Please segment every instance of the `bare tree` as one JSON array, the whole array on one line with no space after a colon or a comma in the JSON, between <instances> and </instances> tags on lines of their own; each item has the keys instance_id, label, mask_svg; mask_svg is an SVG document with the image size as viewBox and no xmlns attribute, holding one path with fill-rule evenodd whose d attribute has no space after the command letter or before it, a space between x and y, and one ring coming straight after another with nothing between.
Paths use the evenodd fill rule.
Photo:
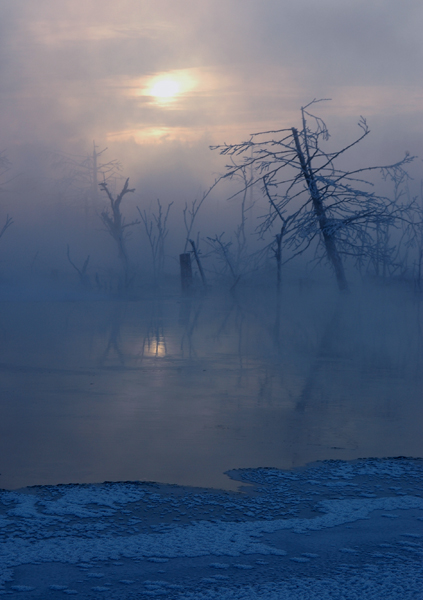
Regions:
<instances>
[{"instance_id":1,"label":"bare tree","mask_svg":"<svg viewBox=\"0 0 423 600\"><path fill-rule=\"evenodd\" d=\"M418 207L415 199L410 197L408 184L411 178L403 168L398 169L394 167L387 170L382 169L382 175L385 181L390 182L394 188L391 198L391 219L384 219L376 221L373 233L374 243L373 248L369 248L366 256L362 253L357 261L360 268L367 262L367 271L376 277L384 280L388 277L397 276L405 277L409 267L408 263L414 230Z\"/></svg>"},{"instance_id":2,"label":"bare tree","mask_svg":"<svg viewBox=\"0 0 423 600\"><path fill-rule=\"evenodd\" d=\"M395 265L398 269L402 277L412 277L414 283L414 287L417 292L421 292L423 288L423 181L421 181L420 188L420 198L413 199L410 221L406 222L402 235L398 244Z\"/></svg>"},{"instance_id":3,"label":"bare tree","mask_svg":"<svg viewBox=\"0 0 423 600\"><path fill-rule=\"evenodd\" d=\"M171 206L174 204L172 202L168 204L166 211L164 211L159 199L157 199L158 208L158 212L152 214L151 218L144 209L142 212L138 206L136 206L145 228L146 233L148 238L152 254L154 278L157 284L157 278L163 274L165 257L165 241L169 232L167 225L168 218Z\"/></svg>"},{"instance_id":4,"label":"bare tree","mask_svg":"<svg viewBox=\"0 0 423 600\"><path fill-rule=\"evenodd\" d=\"M199 232L197 232L196 240L193 239L193 231L195 220L202 205L211 192L217 184L219 180L218 178L207 191L203 193L200 200L196 199L192 202L190 208L186 202L183 211L183 216L186 233L185 243L183 252L180 256L181 276L182 287L187 291L192 285L192 278L191 255L188 251L188 246L191 245L191 251L194 256L202 281L204 287L207 288L207 282L200 256L201 252L199 248L200 236Z\"/></svg>"},{"instance_id":5,"label":"bare tree","mask_svg":"<svg viewBox=\"0 0 423 600\"><path fill-rule=\"evenodd\" d=\"M73 268L77 271L81 284L85 287L89 287L90 283L89 278L87 274L87 270L90 258L90 255L88 255L83 264L82 269L78 268L76 264L72 260L70 254L70 248L68 243L67 246L67 257L69 262Z\"/></svg>"},{"instance_id":6,"label":"bare tree","mask_svg":"<svg viewBox=\"0 0 423 600\"><path fill-rule=\"evenodd\" d=\"M233 260L230 254L230 248L233 242L224 242L223 240L224 232L219 235L216 234L214 238L208 237L207 240L208 243L216 254L223 260L225 267L230 272L234 282L232 287L236 286L241 276L234 268Z\"/></svg>"},{"instance_id":7,"label":"bare tree","mask_svg":"<svg viewBox=\"0 0 423 600\"><path fill-rule=\"evenodd\" d=\"M240 221L236 228L233 232L228 241L224 241L225 231L213 237L207 237L207 243L212 249L212 253L218 256L223 263L224 267L223 271L229 271L233 280L233 284L231 289L235 288L242 277L251 272L256 270L257 266L257 258L261 253L253 252L252 254L249 249L246 227L248 217L248 213L253 207L255 203L252 198L248 201L249 194L252 190L251 184L253 180L252 170L245 167L237 171L234 176L238 176L242 183L242 187L240 211ZM236 167L236 163L232 160L233 167Z\"/></svg>"},{"instance_id":8,"label":"bare tree","mask_svg":"<svg viewBox=\"0 0 423 600\"><path fill-rule=\"evenodd\" d=\"M373 183L362 178L371 171L382 171L385 175L394 171L400 173L415 158L407 155L400 161L390 166L373 166L347 171L337 166L339 157L362 141L370 132L365 119L361 117L358 124L362 131L361 135L349 145L335 152L329 152L322 149L323 142L329 140L329 132L323 120L307 111L310 106L320 101L314 100L301 109L302 129L292 128L252 134L248 141L233 145L226 144L212 147L232 159L227 172L221 179L232 178L246 168L254 169L254 175L248 187L259 184L263 194L269 199L269 213L263 217L260 229L262 234L269 231L277 220L282 220L282 226L289 224L288 231L281 231L285 240L279 240L290 248L294 256L301 254L312 244L316 243L317 259L326 258L334 270L339 289L345 291L348 287L343 260L349 256L355 259L374 252L374 236L376 227L403 218L403 207L390 199L372 192Z\"/></svg>"},{"instance_id":9,"label":"bare tree","mask_svg":"<svg viewBox=\"0 0 423 600\"><path fill-rule=\"evenodd\" d=\"M249 261L248 250L248 245L246 231L246 226L248 218L248 214L252 209L255 203L251 193L253 189L251 185L253 181L253 176L252 169L243 168L238 173L239 176L243 185L243 189L241 197L240 218L240 222L235 231L234 234L236 242L236 247L234 251L235 256L234 257L235 267L238 272L243 271L244 263ZM249 202L248 201L249 191L251 196Z\"/></svg>"},{"instance_id":10,"label":"bare tree","mask_svg":"<svg viewBox=\"0 0 423 600\"><path fill-rule=\"evenodd\" d=\"M278 215L282 224L281 228L279 233L275 235L275 239L270 247L273 253L277 263L277 290L280 291L282 279L282 267L284 263L282 253L283 248L286 236L292 231L292 227L295 222L295 213L288 216L280 212L269 191L265 176L263 179L263 185L265 193L269 201L270 206ZM291 256L284 262L287 262L295 256Z\"/></svg>"},{"instance_id":11,"label":"bare tree","mask_svg":"<svg viewBox=\"0 0 423 600\"><path fill-rule=\"evenodd\" d=\"M192 236L192 232L195 220L200 209L203 203L207 196L207 194L204 194L199 202L196 198L191 204L190 208L186 202L183 211L184 224L186 231L186 237L184 249L184 252L187 252L188 245ZM198 245L198 238L197 240L197 247Z\"/></svg>"},{"instance_id":12,"label":"bare tree","mask_svg":"<svg viewBox=\"0 0 423 600\"><path fill-rule=\"evenodd\" d=\"M4 188L3 186L7 184L12 178L5 181L3 180L3 176L10 170L11 164L6 155L4 151L0 153L0 192L4 192ZM13 219L7 214L3 225L0 229L0 239L6 231L13 223Z\"/></svg>"},{"instance_id":13,"label":"bare tree","mask_svg":"<svg viewBox=\"0 0 423 600\"><path fill-rule=\"evenodd\" d=\"M6 215L6 218L2 228L0 230L0 238L3 236L6 231L13 223L13 219L8 215Z\"/></svg>"},{"instance_id":14,"label":"bare tree","mask_svg":"<svg viewBox=\"0 0 423 600\"><path fill-rule=\"evenodd\" d=\"M419 220L418 224L415 228L415 235L416 257L414 264L414 276L415 286L417 291L421 292L423 287L423 204L420 205L418 214Z\"/></svg>"},{"instance_id":15,"label":"bare tree","mask_svg":"<svg viewBox=\"0 0 423 600\"><path fill-rule=\"evenodd\" d=\"M240 281L244 278L258 272L264 266L268 253L269 247L261 248L256 251L247 253L245 249L240 261L239 259L238 249L231 240L227 241L224 240L225 232L213 237L207 237L207 242L211 249L210 254L214 254L222 264L222 268L219 270L215 268L215 273L220 276L229 274L233 282L230 290L234 290Z\"/></svg>"},{"instance_id":16,"label":"bare tree","mask_svg":"<svg viewBox=\"0 0 423 600\"><path fill-rule=\"evenodd\" d=\"M104 209L100 216L105 226L107 231L115 241L118 249L118 255L123 265L125 280L125 287L129 286L129 262L126 245L127 228L141 223L138 219L126 224L121 211L121 204L123 199L126 194L135 192L135 188L129 189L129 178L127 178L121 192L114 198L108 187L107 183L103 182L99 184L101 189L106 193L110 202L110 209Z\"/></svg>"},{"instance_id":17,"label":"bare tree","mask_svg":"<svg viewBox=\"0 0 423 600\"><path fill-rule=\"evenodd\" d=\"M81 165L81 167L85 168L87 181L90 186L90 194L92 205L96 210L99 202L99 196L98 191L100 178L103 183L109 183L113 180L121 179L120 173L122 166L118 160L114 159L107 161L101 161L101 157L108 149L107 147L100 151L96 151L98 147L93 140L93 148L92 153Z\"/></svg>"},{"instance_id":18,"label":"bare tree","mask_svg":"<svg viewBox=\"0 0 423 600\"><path fill-rule=\"evenodd\" d=\"M66 153L55 153L53 156L52 167L62 173L61 186L69 194L77 195L83 200L85 212L97 211L100 203L99 188L99 183L116 184L117 180L122 179L121 173L122 165L117 159L104 160L103 154L109 149L105 148L99 151L95 142L93 141L93 151L85 156Z\"/></svg>"},{"instance_id":19,"label":"bare tree","mask_svg":"<svg viewBox=\"0 0 423 600\"><path fill-rule=\"evenodd\" d=\"M196 244L194 240L190 239L189 239L197 266L201 277L204 288L207 288L207 282L205 274L200 257L200 252L198 248L198 243Z\"/></svg>"}]
</instances>

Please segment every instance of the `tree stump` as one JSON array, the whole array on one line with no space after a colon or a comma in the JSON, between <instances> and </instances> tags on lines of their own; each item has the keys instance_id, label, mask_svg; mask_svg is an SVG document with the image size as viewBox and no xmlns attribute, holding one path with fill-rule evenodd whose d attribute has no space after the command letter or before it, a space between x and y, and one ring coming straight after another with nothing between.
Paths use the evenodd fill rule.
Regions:
<instances>
[{"instance_id":1,"label":"tree stump","mask_svg":"<svg viewBox=\"0 0 423 600\"><path fill-rule=\"evenodd\" d=\"M187 292L191 289L192 285L192 274L191 257L191 253L184 253L179 255L180 261L181 285L183 292Z\"/></svg>"}]
</instances>

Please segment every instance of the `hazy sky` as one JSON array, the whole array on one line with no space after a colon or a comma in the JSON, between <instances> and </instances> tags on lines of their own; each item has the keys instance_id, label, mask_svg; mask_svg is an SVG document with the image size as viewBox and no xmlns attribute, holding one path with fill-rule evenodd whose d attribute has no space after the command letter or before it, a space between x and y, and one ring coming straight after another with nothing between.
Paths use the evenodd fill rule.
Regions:
<instances>
[{"instance_id":1,"label":"hazy sky","mask_svg":"<svg viewBox=\"0 0 423 600\"><path fill-rule=\"evenodd\" d=\"M88 150L93 140L122 150L126 146L169 158L183 147L207 147L209 143L239 141L255 131L298 124L298 108L314 98L331 97L332 101L320 110L334 130L343 123L344 130L353 131L359 115L367 116L377 147L423 154L423 2L415 0L195 0L0 0L0 75L2 148L38 144L71 150Z\"/></svg>"}]
</instances>

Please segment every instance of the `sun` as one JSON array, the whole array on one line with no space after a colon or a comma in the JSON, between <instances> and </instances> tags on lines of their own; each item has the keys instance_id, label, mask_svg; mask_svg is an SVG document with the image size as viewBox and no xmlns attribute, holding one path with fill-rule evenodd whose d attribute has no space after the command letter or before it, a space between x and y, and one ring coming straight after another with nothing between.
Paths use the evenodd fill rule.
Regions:
<instances>
[{"instance_id":1,"label":"sun","mask_svg":"<svg viewBox=\"0 0 423 600\"><path fill-rule=\"evenodd\" d=\"M147 102L163 108L177 108L182 106L181 101L186 100L195 92L199 84L199 75L196 70L189 69L176 70L159 72L136 80L133 89L134 96L141 96L145 97Z\"/></svg>"},{"instance_id":2,"label":"sun","mask_svg":"<svg viewBox=\"0 0 423 600\"><path fill-rule=\"evenodd\" d=\"M174 79L170 78L163 78L155 82L149 90L149 95L150 95L162 100L171 99L177 95L181 90L181 84Z\"/></svg>"}]
</instances>

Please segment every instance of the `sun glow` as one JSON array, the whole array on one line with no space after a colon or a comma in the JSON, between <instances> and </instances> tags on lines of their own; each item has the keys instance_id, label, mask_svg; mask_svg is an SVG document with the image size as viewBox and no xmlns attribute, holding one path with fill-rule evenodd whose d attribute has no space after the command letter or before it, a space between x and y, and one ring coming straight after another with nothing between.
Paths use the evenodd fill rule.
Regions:
<instances>
[{"instance_id":1,"label":"sun glow","mask_svg":"<svg viewBox=\"0 0 423 600\"><path fill-rule=\"evenodd\" d=\"M178 98L185 96L194 90L198 85L197 77L191 68L186 70L177 70L158 73L154 76L145 79L138 88L137 95L146 96L150 97L154 103L165 105L172 102Z\"/></svg>"},{"instance_id":2,"label":"sun glow","mask_svg":"<svg viewBox=\"0 0 423 600\"><path fill-rule=\"evenodd\" d=\"M177 95L181 90L181 84L177 80L170 78L165 78L157 81L153 84L149 91L149 94L159 99L170 99Z\"/></svg>"}]
</instances>

